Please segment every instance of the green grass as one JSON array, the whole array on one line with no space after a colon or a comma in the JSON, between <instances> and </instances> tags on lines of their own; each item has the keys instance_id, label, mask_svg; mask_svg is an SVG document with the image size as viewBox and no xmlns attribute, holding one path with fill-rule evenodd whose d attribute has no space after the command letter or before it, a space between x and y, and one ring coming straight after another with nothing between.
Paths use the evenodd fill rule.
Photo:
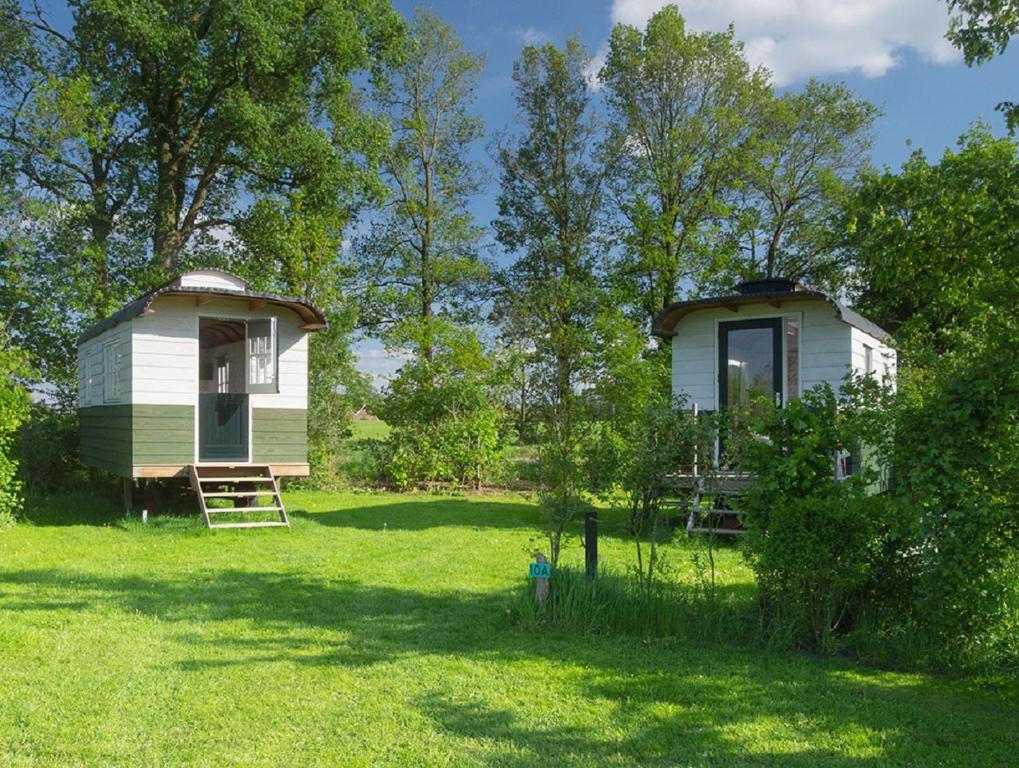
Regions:
<instances>
[{"instance_id":1,"label":"green grass","mask_svg":"<svg viewBox=\"0 0 1019 768\"><path fill-rule=\"evenodd\" d=\"M355 420L351 422L352 439L369 439L386 440L392 428L386 423L380 420Z\"/></svg>"},{"instance_id":2,"label":"green grass","mask_svg":"<svg viewBox=\"0 0 1019 768\"><path fill-rule=\"evenodd\" d=\"M1014 687L871 670L838 660L755 650L731 644L602 636L515 627L508 614L525 575L529 549L540 541L537 510L517 497L456 498L303 492L287 494L293 530L205 531L195 516L124 521L112 503L75 495L29 502L30 523L0 531L0 766L144 765L759 766L1007 766L1019 755L1019 696ZM720 552L720 583L751 600L753 582L734 551ZM631 552L610 515L601 544L603 561L622 566ZM678 581L694 579L690 545L679 539L668 553ZM583 557L574 538L567 559L577 565Z\"/></svg>"}]
</instances>

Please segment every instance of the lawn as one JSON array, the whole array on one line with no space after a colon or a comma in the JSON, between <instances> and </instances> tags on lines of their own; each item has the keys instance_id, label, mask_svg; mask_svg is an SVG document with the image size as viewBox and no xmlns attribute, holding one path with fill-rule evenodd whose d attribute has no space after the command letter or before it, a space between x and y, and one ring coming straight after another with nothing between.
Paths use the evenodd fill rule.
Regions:
<instances>
[{"instance_id":1,"label":"lawn","mask_svg":"<svg viewBox=\"0 0 1019 768\"><path fill-rule=\"evenodd\" d=\"M0 765L223 765L762 766L1007 766L1019 756L1019 697L1013 688L871 670L843 661L717 645L523 631L511 624L506 611L527 570L528 550L539 538L537 509L519 496L454 498L300 492L286 495L293 530L206 531L195 516L124 521L113 503L80 496L30 501L30 523L0 532ZM601 546L603 561L622 565L630 550L610 518ZM752 591L750 576L733 551L720 553L722 581ZM680 539L669 554L679 578L691 578L689 545ZM582 552L574 539L568 557L579 563Z\"/></svg>"}]
</instances>

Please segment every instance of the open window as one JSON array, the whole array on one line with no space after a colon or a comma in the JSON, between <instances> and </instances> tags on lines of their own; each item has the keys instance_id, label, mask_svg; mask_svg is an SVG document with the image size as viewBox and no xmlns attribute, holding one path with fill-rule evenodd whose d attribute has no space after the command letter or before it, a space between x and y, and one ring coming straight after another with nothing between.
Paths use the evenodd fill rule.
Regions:
<instances>
[{"instance_id":1,"label":"open window","mask_svg":"<svg viewBox=\"0 0 1019 768\"><path fill-rule=\"evenodd\" d=\"M247 393L278 393L278 351L276 318L249 319L246 324L247 384Z\"/></svg>"}]
</instances>

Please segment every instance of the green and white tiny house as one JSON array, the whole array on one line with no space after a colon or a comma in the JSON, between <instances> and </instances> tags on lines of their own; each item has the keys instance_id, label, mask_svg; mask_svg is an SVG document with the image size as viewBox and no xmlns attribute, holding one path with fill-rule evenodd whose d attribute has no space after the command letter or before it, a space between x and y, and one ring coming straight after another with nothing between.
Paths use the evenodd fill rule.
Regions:
<instances>
[{"instance_id":1,"label":"green and white tiny house","mask_svg":"<svg viewBox=\"0 0 1019 768\"><path fill-rule=\"evenodd\" d=\"M128 478L189 477L197 466L223 467L243 476L244 468L257 465L269 470L268 476L307 475L308 333L327 327L322 312L303 300L248 291L242 278L217 269L199 269L181 275L142 296L82 334L78 343L78 382L82 463Z\"/></svg>"},{"instance_id":2,"label":"green and white tiny house","mask_svg":"<svg viewBox=\"0 0 1019 768\"><path fill-rule=\"evenodd\" d=\"M825 294L784 278L741 282L732 294L679 302L667 306L656 319L652 332L672 341L672 393L699 412L727 411L736 412L749 407L755 396L770 399L781 407L811 388L826 382L838 394L847 375L872 375L894 388L897 365L891 337L875 324ZM737 500L754 479L733 466L707 473L700 471L695 461L693 468L677 468L673 479L689 510L687 531L735 535L743 532ZM833 457L833 477L837 479L852 473L854 460L845 452ZM715 460L723 449L718 443ZM868 461L862 453L858 461Z\"/></svg>"},{"instance_id":3,"label":"green and white tiny house","mask_svg":"<svg viewBox=\"0 0 1019 768\"><path fill-rule=\"evenodd\" d=\"M787 279L767 279L740 283L733 294L673 303L662 311L654 323L653 333L672 340L672 393L702 411L746 407L752 395L763 395L782 405L818 384L827 383L838 393L847 374L872 375L894 386L897 368L891 337L878 326L829 296Z\"/></svg>"}]
</instances>

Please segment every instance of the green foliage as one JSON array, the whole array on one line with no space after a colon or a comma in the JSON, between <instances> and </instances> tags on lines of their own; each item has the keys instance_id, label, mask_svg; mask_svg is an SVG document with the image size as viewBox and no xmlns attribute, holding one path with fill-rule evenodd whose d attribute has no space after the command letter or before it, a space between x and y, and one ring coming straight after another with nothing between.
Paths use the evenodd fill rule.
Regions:
<instances>
[{"instance_id":1,"label":"green foliage","mask_svg":"<svg viewBox=\"0 0 1019 768\"><path fill-rule=\"evenodd\" d=\"M899 172L872 176L863 183L849 210L849 237L857 259L861 299L882 322L897 328L902 360L895 460L898 503L907 508L916 528L909 557L915 576L911 623L949 650L952 663L967 664L1019 656L1014 638L1019 619L1016 543L1019 532L1019 470L1015 449L1019 416L1019 326L1013 309L1019 302L1019 148L1012 139L995 139L979 125L961 138L957 152L948 151L936 165L916 152Z\"/></svg>"},{"instance_id":2,"label":"green foliage","mask_svg":"<svg viewBox=\"0 0 1019 768\"><path fill-rule=\"evenodd\" d=\"M27 493L40 494L71 490L85 487L85 470L78 460L78 415L76 410L54 407L50 404L33 403L28 419L21 425L17 435L16 454L20 469L19 476Z\"/></svg>"},{"instance_id":3,"label":"green foliage","mask_svg":"<svg viewBox=\"0 0 1019 768\"><path fill-rule=\"evenodd\" d=\"M670 4L652 16L644 31L618 23L611 34L606 62L598 76L605 86L612 127L605 150L614 165L612 184L626 221L621 262L616 266L617 282L630 293L628 304L639 308L641 322L649 322L674 298L684 277L699 273L718 249L717 225L728 210L726 195L735 188L752 157L754 124L761 100L768 96L767 72L749 69L732 29L719 33L689 31L677 7Z\"/></svg>"},{"instance_id":4,"label":"green foliage","mask_svg":"<svg viewBox=\"0 0 1019 768\"><path fill-rule=\"evenodd\" d=\"M489 274L478 253L483 230L474 223L469 200L482 189L482 177L469 149L483 134L482 120L469 112L485 57L465 50L454 29L430 12L418 9L411 24L409 51L405 62L394 70L393 87L381 90L378 104L392 127L393 139L384 152L381 167L389 189L388 199L371 231L358 240L357 248L365 294L362 323L371 330L380 331L389 345L413 345L427 359L432 353L431 326L436 312L463 322L474 321L471 311Z\"/></svg>"},{"instance_id":5,"label":"green foliage","mask_svg":"<svg viewBox=\"0 0 1019 768\"><path fill-rule=\"evenodd\" d=\"M1019 438L1019 326L1012 311L1002 311L1009 303L979 318L957 337L958 345L903 379L896 448L897 481L900 501L910 509L918 525L915 569L918 575L915 605L919 625L953 651L953 659L963 663L1019 660L1019 525L1019 460L1015 447ZM1011 303L1019 297L1013 285Z\"/></svg>"},{"instance_id":6,"label":"green foliage","mask_svg":"<svg viewBox=\"0 0 1019 768\"><path fill-rule=\"evenodd\" d=\"M894 335L911 365L925 366L927 353L935 354L961 345L981 315L989 315L1012 300L1019 250L1019 147L1013 139L993 137L985 126L977 124L959 139L957 150L946 150L938 163L931 163L921 151L915 152L899 170L867 174L847 204L842 224L847 247L852 250L857 307Z\"/></svg>"},{"instance_id":7,"label":"green foliage","mask_svg":"<svg viewBox=\"0 0 1019 768\"><path fill-rule=\"evenodd\" d=\"M856 617L881 588L892 589L892 583L878 583L885 559L895 554L896 537L902 534L891 512L895 509L885 498L871 493L871 487L877 480L877 466L887 460L891 426L884 395L874 381L866 380L846 387L846 399L840 402L829 385L813 388L781 409L764 408L751 427L754 432L733 438L743 465L755 479L743 502L746 553L758 578L762 609L772 632L787 632L808 647L831 647L836 637L850 630ZM855 451L858 458L865 444L874 463L868 465L858 462L851 477L836 481L835 453Z\"/></svg>"},{"instance_id":8,"label":"green foliage","mask_svg":"<svg viewBox=\"0 0 1019 768\"><path fill-rule=\"evenodd\" d=\"M22 484L16 477L18 464L14 454L16 434L19 427L29 416L29 395L24 385L24 379L31 374L26 354L12 345L4 326L0 324L0 525L11 522L21 507L22 501L21 492Z\"/></svg>"},{"instance_id":9,"label":"green foliage","mask_svg":"<svg viewBox=\"0 0 1019 768\"><path fill-rule=\"evenodd\" d=\"M498 474L503 466L503 452L511 435L501 404L505 389L505 373L494 358L487 354L477 337L470 329L437 319L430 332L432 348L431 359L420 356L405 364L388 388L378 415L392 428L387 438L375 447L376 469L381 480L402 488L413 487L421 483L441 483L478 488Z\"/></svg>"},{"instance_id":10,"label":"green foliage","mask_svg":"<svg viewBox=\"0 0 1019 768\"><path fill-rule=\"evenodd\" d=\"M539 464L551 563L557 563L565 527L585 505L582 496L582 447L589 424L589 403L582 390L591 385L596 367L594 321L602 294L596 276L597 260L603 250L598 229L603 200L605 169L595 156L601 129L591 107L586 75L590 60L579 41L572 37L562 50L552 45L526 46L513 69L521 134L503 136L496 152L501 174L499 217L494 223L497 238L504 247L519 254L513 264L499 275L494 314L509 339L526 342L531 366L531 385L536 403Z\"/></svg>"},{"instance_id":11,"label":"green foliage","mask_svg":"<svg viewBox=\"0 0 1019 768\"><path fill-rule=\"evenodd\" d=\"M946 0L951 16L949 30L947 36L950 42L962 51L968 66L983 64L991 60L994 56L1003 54L1012 38L1019 30L1019 10L1013 0ZM1005 101L997 105L997 109L1003 113L1011 132L1019 126L1019 104L1012 101Z\"/></svg>"}]
</instances>

